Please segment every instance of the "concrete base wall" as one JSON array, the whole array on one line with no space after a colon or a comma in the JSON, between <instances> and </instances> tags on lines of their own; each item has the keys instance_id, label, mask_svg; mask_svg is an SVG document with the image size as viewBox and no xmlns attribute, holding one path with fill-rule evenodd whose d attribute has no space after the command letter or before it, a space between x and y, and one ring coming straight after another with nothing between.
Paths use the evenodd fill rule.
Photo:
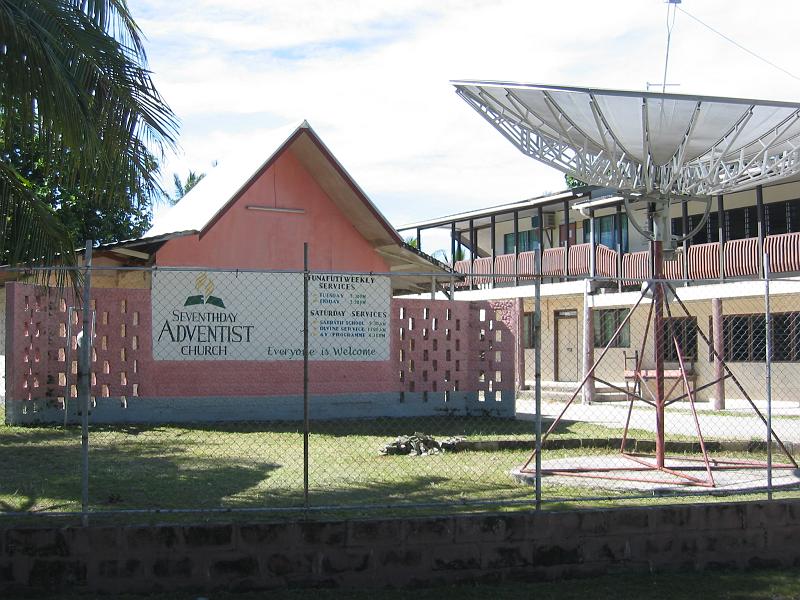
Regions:
<instances>
[{"instance_id":1,"label":"concrete base wall","mask_svg":"<svg viewBox=\"0 0 800 600\"><path fill-rule=\"evenodd\" d=\"M800 566L800 501L783 501L766 503L714 504L567 512L529 512L406 519L378 519L346 521L129 526L0 529L0 592L64 591L142 592L190 589L199 591L261 589L307 586L374 588L481 581L532 580L603 574L612 571Z\"/></svg>"},{"instance_id":2,"label":"concrete base wall","mask_svg":"<svg viewBox=\"0 0 800 600\"><path fill-rule=\"evenodd\" d=\"M303 419L303 396L256 397L127 398L124 402L119 398L96 398L95 405L90 412L90 422L95 424L136 423L160 424L165 423L265 421L294 421ZM476 392L438 392L357 394L314 396L309 397L309 411L314 420L387 417L409 417L443 415L493 416L513 418L515 413L514 392L497 392L482 396ZM64 411L55 401L39 400L6 402L6 422L13 425L47 423L64 423ZM77 401L73 398L68 405L68 423L81 423Z\"/></svg>"}]
</instances>

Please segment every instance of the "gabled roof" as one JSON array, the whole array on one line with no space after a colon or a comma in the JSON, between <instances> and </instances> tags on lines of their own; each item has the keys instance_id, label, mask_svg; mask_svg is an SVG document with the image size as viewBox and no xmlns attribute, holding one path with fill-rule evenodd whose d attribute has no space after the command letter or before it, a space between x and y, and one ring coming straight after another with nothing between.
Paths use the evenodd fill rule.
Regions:
<instances>
[{"instance_id":1,"label":"gabled roof","mask_svg":"<svg viewBox=\"0 0 800 600\"><path fill-rule=\"evenodd\" d=\"M151 228L144 234L143 238L152 238L180 233L184 235L201 232L242 192L260 172L275 160L290 139L304 124L275 129L269 136L263 139L259 151L230 157L221 161L172 207L156 215Z\"/></svg>"},{"instance_id":2,"label":"gabled roof","mask_svg":"<svg viewBox=\"0 0 800 600\"><path fill-rule=\"evenodd\" d=\"M221 163L211 171L175 205L157 216L151 228L143 237L148 238L183 232L204 233L247 188L286 150L291 149L337 206L350 216L356 229L371 242L379 241L401 243L400 236L328 149L310 125L305 121L298 125L274 130L262 143L263 152L240 156Z\"/></svg>"},{"instance_id":3,"label":"gabled roof","mask_svg":"<svg viewBox=\"0 0 800 600\"><path fill-rule=\"evenodd\" d=\"M286 151L290 151L308 171L331 200L347 217L356 229L388 263L392 271L412 273L452 273L450 268L405 244L401 237L334 156L307 122L303 121L300 125L276 130L262 145L263 151L221 163L211 171L174 206L159 214L150 230L140 240L163 240L184 235L204 234L249 187L258 178Z\"/></svg>"}]
</instances>

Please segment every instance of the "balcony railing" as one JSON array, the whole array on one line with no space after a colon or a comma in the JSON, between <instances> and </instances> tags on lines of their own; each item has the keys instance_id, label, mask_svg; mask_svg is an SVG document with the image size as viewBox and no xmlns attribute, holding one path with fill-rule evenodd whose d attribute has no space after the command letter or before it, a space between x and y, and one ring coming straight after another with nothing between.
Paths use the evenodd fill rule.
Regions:
<instances>
[{"instance_id":1,"label":"balcony railing","mask_svg":"<svg viewBox=\"0 0 800 600\"><path fill-rule=\"evenodd\" d=\"M758 237L727 241L720 261L720 242L689 246L686 261L681 248L677 250L673 259L664 261L665 278L678 280L687 279L693 280L720 279L720 268L724 263L724 277L730 278L754 276L760 274L761 260L759 256ZM525 251L516 256L511 254L480 258L475 259L473 271L469 260L457 261L455 270L466 275L461 287L531 283L531 276L537 274L535 268L535 252ZM649 253L645 251L623 254L620 259L619 253L599 243L595 255L595 271L598 277L621 278L626 285L650 277ZM591 244L578 244L569 247L568 254L563 247L545 249L542 254L542 273L545 277L558 278L589 276L591 266ZM800 273L800 232L766 236L763 249L770 255L771 271L777 273Z\"/></svg>"}]
</instances>

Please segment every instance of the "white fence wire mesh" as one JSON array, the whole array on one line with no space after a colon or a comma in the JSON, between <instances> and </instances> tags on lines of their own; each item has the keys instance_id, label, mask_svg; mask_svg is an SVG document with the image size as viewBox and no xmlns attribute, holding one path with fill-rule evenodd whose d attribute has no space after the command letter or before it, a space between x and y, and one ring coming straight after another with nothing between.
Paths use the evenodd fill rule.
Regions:
<instances>
[{"instance_id":1,"label":"white fence wire mesh","mask_svg":"<svg viewBox=\"0 0 800 600\"><path fill-rule=\"evenodd\" d=\"M581 293L557 293L550 285L520 285L500 300L468 289L450 298L392 296L402 275L182 269L93 268L87 313L92 331L89 366L80 361L84 307L71 290L28 283L26 272L7 270L6 285L4 425L0 425L0 510L7 514L102 514L156 511L263 511L414 508L471 505L539 506L539 502L630 501L670 502L685 495L793 494L799 491L796 458L800 445L800 384L794 375L800 356L800 279L786 278L742 282L637 282L596 279ZM80 374L88 375L89 398L80 397ZM536 410L536 362L540 365L540 410ZM87 416L88 444L82 451L81 420ZM535 452L537 426L542 430L541 451ZM534 326L538 290L540 329ZM656 289L665 297L659 314Z\"/></svg>"}]
</instances>

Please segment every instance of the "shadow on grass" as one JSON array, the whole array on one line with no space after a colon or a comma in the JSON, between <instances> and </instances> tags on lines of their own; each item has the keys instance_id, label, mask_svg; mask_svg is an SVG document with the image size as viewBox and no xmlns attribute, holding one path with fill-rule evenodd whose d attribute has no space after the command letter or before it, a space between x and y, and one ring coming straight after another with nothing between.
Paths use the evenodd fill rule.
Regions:
<instances>
[{"instance_id":1,"label":"shadow on grass","mask_svg":"<svg viewBox=\"0 0 800 600\"><path fill-rule=\"evenodd\" d=\"M437 436L493 437L499 439L526 437L534 438L534 422L486 416L430 416L426 417L387 417L356 419L322 420L310 420L310 434L345 437L355 435L394 437L419 432ZM194 432L247 433L274 433L303 434L303 423L295 421L251 421L223 423L138 424L115 425L91 424L90 436L108 433L136 436L145 433L160 431L169 431L178 436ZM572 433L578 421L562 420L552 434L559 435ZM12 428L17 431L39 431L38 425ZM541 423L544 432L551 425L552 419L544 418ZM67 428L79 431L75 426ZM53 430L52 426L46 426L48 430Z\"/></svg>"},{"instance_id":2,"label":"shadow on grass","mask_svg":"<svg viewBox=\"0 0 800 600\"><path fill-rule=\"evenodd\" d=\"M441 475L408 475L401 481L375 481L349 484L345 487L331 488L311 484L309 491L309 505L315 509L325 508L330 511L376 507L412 508L416 505L439 505L444 510L451 506L465 505L472 501L479 500L500 504L508 500L530 498L533 503L533 489L517 485L509 477L506 485L502 486L494 482L470 482L470 493L464 493L457 480ZM251 506L303 506L303 490L273 490L268 494L253 497L245 503L228 503L228 506L246 507Z\"/></svg>"},{"instance_id":3,"label":"shadow on grass","mask_svg":"<svg viewBox=\"0 0 800 600\"><path fill-rule=\"evenodd\" d=\"M217 508L225 506L279 507L302 506L302 424L295 422L225 423L221 424L92 426L90 432L90 501L97 510L153 508ZM418 430L440 438L462 436L474 439L533 439L533 423L489 417L438 417L396 418L312 422L312 462L331 470L311 475L314 497L325 504L374 504L422 502L458 502L463 499L515 495L504 456L463 459L437 459L423 463L387 463L377 454L381 444ZM0 460L5 467L0 482L0 511L75 511L81 507L81 452L80 427L47 426L0 427ZM574 423L563 421L556 432L570 434Z\"/></svg>"},{"instance_id":4,"label":"shadow on grass","mask_svg":"<svg viewBox=\"0 0 800 600\"><path fill-rule=\"evenodd\" d=\"M90 503L98 508L185 507L201 508L221 506L225 499L260 484L282 466L276 462L252 457L243 452L237 456L199 456L195 445L181 444L180 440L159 438L130 441L130 435L117 433L115 439L104 445L90 445L89 461L90 465L89 478ZM81 461L80 438L74 435L53 436L51 431L40 432L32 428L26 440L17 433L10 439L1 435L0 458L5 466L0 485L0 511L63 511L78 510L81 502Z\"/></svg>"}]
</instances>

